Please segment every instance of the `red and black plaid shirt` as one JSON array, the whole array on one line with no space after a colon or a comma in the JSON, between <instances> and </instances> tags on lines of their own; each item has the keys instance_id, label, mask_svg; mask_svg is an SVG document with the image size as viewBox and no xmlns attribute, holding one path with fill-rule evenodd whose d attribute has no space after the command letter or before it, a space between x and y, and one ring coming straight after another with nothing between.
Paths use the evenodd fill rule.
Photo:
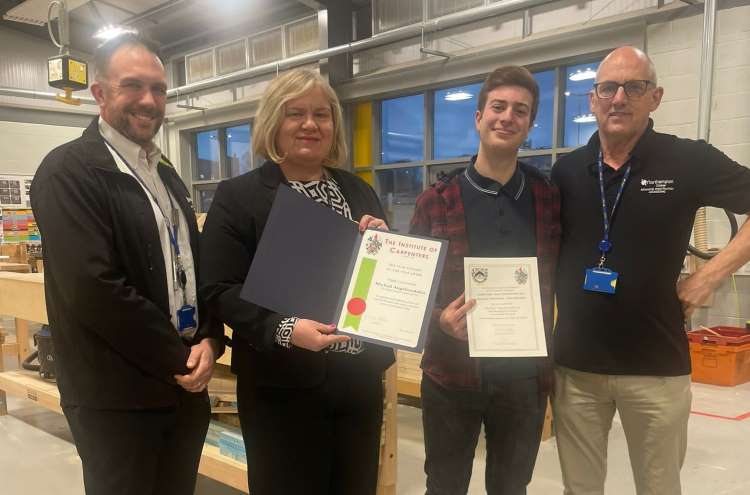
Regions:
<instances>
[{"instance_id":1,"label":"red and black plaid shirt","mask_svg":"<svg viewBox=\"0 0 750 495\"><path fill-rule=\"evenodd\" d=\"M464 291L464 257L469 256L469 249L463 204L461 198L458 174L447 181L440 181L418 197L410 228L410 233L449 240L448 254L429 328L421 368L435 381L446 387L477 389L480 385L479 358L469 358L468 342L449 336L440 329L439 322L441 311ZM561 236L560 215L560 198L558 189L536 169L519 163L528 180L533 195L536 223L536 247L538 262L542 308L549 355L554 314L554 280ZM544 363L548 358L541 358L539 363Z\"/></svg>"}]
</instances>

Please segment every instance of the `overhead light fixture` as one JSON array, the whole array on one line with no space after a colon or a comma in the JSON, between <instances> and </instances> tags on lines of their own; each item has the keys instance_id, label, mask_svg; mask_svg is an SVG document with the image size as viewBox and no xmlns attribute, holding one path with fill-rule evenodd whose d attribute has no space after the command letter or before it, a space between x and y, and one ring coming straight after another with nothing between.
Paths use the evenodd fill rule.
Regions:
<instances>
[{"instance_id":1,"label":"overhead light fixture","mask_svg":"<svg viewBox=\"0 0 750 495\"><path fill-rule=\"evenodd\" d=\"M594 114L588 113L590 114L585 114L579 115L573 118L573 122L579 124L589 123L593 123L596 122L596 118Z\"/></svg>"},{"instance_id":2,"label":"overhead light fixture","mask_svg":"<svg viewBox=\"0 0 750 495\"><path fill-rule=\"evenodd\" d=\"M564 96L569 97L571 94L571 92L569 91L565 91L564 94Z\"/></svg>"},{"instance_id":3,"label":"overhead light fixture","mask_svg":"<svg viewBox=\"0 0 750 495\"><path fill-rule=\"evenodd\" d=\"M137 34L137 30L130 28L121 26L111 25L111 24L103 27L98 30L93 36L93 38L103 40L101 41L106 41L127 33Z\"/></svg>"},{"instance_id":4,"label":"overhead light fixture","mask_svg":"<svg viewBox=\"0 0 750 495\"><path fill-rule=\"evenodd\" d=\"M573 73L569 74L569 80L576 82L592 79L595 79L597 73L590 68L586 68L585 70L581 71L580 69Z\"/></svg>"},{"instance_id":5,"label":"overhead light fixture","mask_svg":"<svg viewBox=\"0 0 750 495\"><path fill-rule=\"evenodd\" d=\"M451 102L462 101L472 99L474 95L466 91L461 90L461 91L447 93L444 97L444 100Z\"/></svg>"}]
</instances>

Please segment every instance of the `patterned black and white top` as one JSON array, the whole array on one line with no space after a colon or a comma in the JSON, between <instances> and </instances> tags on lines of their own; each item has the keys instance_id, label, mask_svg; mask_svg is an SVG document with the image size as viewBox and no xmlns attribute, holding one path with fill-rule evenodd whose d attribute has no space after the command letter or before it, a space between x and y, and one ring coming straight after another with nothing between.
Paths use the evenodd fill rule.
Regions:
<instances>
[{"instance_id":1,"label":"patterned black and white top","mask_svg":"<svg viewBox=\"0 0 750 495\"><path fill-rule=\"evenodd\" d=\"M326 179L306 182L290 181L289 185L298 192L320 203L330 207L335 212L353 221L350 207L342 193L340 187L332 177ZM275 340L277 344L283 347L290 348L292 331L298 317L289 317L281 321L276 331ZM363 350L363 346L360 340L353 338L347 342L336 343L327 348L326 352L343 352L351 354L360 354Z\"/></svg>"}]
</instances>

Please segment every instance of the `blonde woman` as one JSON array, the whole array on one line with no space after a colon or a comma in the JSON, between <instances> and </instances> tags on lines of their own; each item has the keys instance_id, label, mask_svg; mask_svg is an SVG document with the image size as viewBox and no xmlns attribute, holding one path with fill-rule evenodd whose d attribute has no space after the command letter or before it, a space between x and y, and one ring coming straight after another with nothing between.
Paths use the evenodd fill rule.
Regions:
<instances>
[{"instance_id":1,"label":"blonde woman","mask_svg":"<svg viewBox=\"0 0 750 495\"><path fill-rule=\"evenodd\" d=\"M202 233L201 292L216 316L233 328L232 370L237 376L238 409L247 453L250 491L255 495L283 494L296 495L366 495L375 493L382 417L382 373L393 361L393 351L333 333L335 325L278 314L238 298L279 185L283 183L359 223L361 231L368 227L385 227L383 211L372 188L356 176L335 167L345 160L346 148L340 103L334 91L316 71L297 69L275 78L268 86L254 122L253 152L268 159L260 168L219 184ZM309 286L327 282L315 280Z\"/></svg>"}]
</instances>

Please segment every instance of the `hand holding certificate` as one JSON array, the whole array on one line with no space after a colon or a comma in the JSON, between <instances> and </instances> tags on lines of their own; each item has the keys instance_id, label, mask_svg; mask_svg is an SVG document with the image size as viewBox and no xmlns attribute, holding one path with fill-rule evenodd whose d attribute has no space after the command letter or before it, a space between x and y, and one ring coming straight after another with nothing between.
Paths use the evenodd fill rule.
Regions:
<instances>
[{"instance_id":1,"label":"hand holding certificate","mask_svg":"<svg viewBox=\"0 0 750 495\"><path fill-rule=\"evenodd\" d=\"M469 352L471 357L520 357L547 356L546 343L542 313L538 271L536 258L468 258L464 258L466 300L475 299L477 304L467 315L467 324L469 340Z\"/></svg>"},{"instance_id":2,"label":"hand holding certificate","mask_svg":"<svg viewBox=\"0 0 750 495\"><path fill-rule=\"evenodd\" d=\"M369 229L361 234L356 223L286 187L280 186L241 293L241 298L281 315L313 320L322 324L336 324L340 333L382 345L421 352L444 261L447 241L419 237Z\"/></svg>"}]
</instances>

